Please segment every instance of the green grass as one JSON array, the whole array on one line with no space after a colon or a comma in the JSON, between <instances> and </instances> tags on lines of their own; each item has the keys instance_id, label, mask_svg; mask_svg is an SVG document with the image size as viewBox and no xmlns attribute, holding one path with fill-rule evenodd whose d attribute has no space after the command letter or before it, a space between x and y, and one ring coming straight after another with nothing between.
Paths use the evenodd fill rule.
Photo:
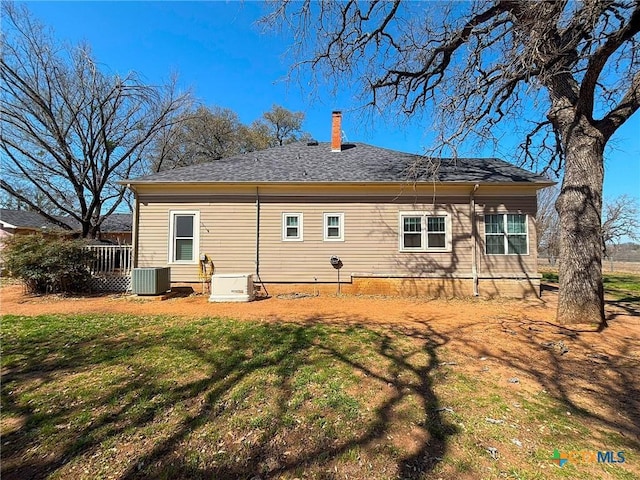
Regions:
<instances>
[{"instance_id":1,"label":"green grass","mask_svg":"<svg viewBox=\"0 0 640 480\"><path fill-rule=\"evenodd\" d=\"M640 276L629 274L604 274L603 284L606 292L618 298L633 297L640 300Z\"/></svg>"},{"instance_id":2,"label":"green grass","mask_svg":"<svg viewBox=\"0 0 640 480\"><path fill-rule=\"evenodd\" d=\"M569 471L556 471L549 458L555 447L592 448L586 413L578 411L567 417L564 402L545 393L527 394L495 382L491 377L472 374L474 362L444 348L441 338L431 339L427 333L403 333L387 328L320 325L274 324L213 318L192 321L156 316L72 316L2 317L2 476L9 478L217 478L340 478L371 479L414 478L556 478L566 478ZM629 452L630 442L613 429L599 432L610 445ZM598 466L582 471L579 466L570 471L584 478L600 478L605 471ZM613 478L628 478L625 467L607 467ZM501 454L497 462L486 455L485 446L494 445ZM505 419L502 425L487 423L485 417ZM511 442L516 436L524 443L521 449ZM437 366L453 359L454 366ZM463 372L459 366L467 363L472 366Z\"/></svg>"},{"instance_id":3,"label":"green grass","mask_svg":"<svg viewBox=\"0 0 640 480\"><path fill-rule=\"evenodd\" d=\"M603 281L605 292L606 293L616 297L636 297L640 296L640 275L608 273L603 273ZM542 280L544 281L555 283L559 281L558 273L551 271L546 271L542 272Z\"/></svg>"}]
</instances>

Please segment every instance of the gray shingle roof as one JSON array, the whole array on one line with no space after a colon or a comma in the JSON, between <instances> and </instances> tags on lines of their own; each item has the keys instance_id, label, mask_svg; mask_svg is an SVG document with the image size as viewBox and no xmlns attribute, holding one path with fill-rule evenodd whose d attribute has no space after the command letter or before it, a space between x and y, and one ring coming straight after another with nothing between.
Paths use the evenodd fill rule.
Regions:
<instances>
[{"instance_id":1,"label":"gray shingle roof","mask_svg":"<svg viewBox=\"0 0 640 480\"><path fill-rule=\"evenodd\" d=\"M132 214L128 213L113 213L108 217L104 220L101 226L101 230L103 233L112 232L128 232L132 230Z\"/></svg>"},{"instance_id":2,"label":"gray shingle roof","mask_svg":"<svg viewBox=\"0 0 640 480\"><path fill-rule=\"evenodd\" d=\"M35 229L52 228L61 228L56 225L51 223L38 213L36 212L20 210L0 209L0 221L1 221L19 228Z\"/></svg>"},{"instance_id":3,"label":"gray shingle roof","mask_svg":"<svg viewBox=\"0 0 640 480\"><path fill-rule=\"evenodd\" d=\"M550 184L549 180L499 159L491 158L472 158L440 159L435 179L429 166L430 162L422 156L395 151L360 143L344 144L341 152L331 152L330 143L322 142L315 145L300 142L210 162L161 172L131 180L131 183L161 183L226 182L323 183L327 182L370 183L429 181L475 183L504 183L517 182Z\"/></svg>"},{"instance_id":4,"label":"gray shingle roof","mask_svg":"<svg viewBox=\"0 0 640 480\"><path fill-rule=\"evenodd\" d=\"M40 229L61 230L59 226L50 222L38 213L36 212L22 210L0 209L0 221L4 222L19 228L42 230ZM132 230L132 214L112 214L102 223L101 230L103 233L110 232L127 232ZM67 224L75 230L80 230L80 224L74 219L63 216L57 216L55 217Z\"/></svg>"}]
</instances>

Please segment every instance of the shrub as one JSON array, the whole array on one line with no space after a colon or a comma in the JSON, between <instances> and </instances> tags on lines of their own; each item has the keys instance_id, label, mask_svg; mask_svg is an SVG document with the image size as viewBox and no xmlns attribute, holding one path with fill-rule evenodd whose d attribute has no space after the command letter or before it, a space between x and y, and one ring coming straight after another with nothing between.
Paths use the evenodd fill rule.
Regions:
<instances>
[{"instance_id":1,"label":"shrub","mask_svg":"<svg viewBox=\"0 0 640 480\"><path fill-rule=\"evenodd\" d=\"M88 266L95 257L91 252L83 248L85 242L54 236L44 236L40 234L31 235L15 235L6 242L2 254L5 266L11 276L22 280L29 292L34 293L75 293L89 290L91 276Z\"/></svg>"}]
</instances>

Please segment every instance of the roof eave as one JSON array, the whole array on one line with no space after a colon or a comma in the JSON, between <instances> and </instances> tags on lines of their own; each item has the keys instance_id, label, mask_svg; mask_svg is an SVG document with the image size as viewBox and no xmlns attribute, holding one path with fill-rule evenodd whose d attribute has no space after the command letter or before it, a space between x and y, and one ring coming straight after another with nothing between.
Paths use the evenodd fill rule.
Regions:
<instances>
[{"instance_id":1,"label":"roof eave","mask_svg":"<svg viewBox=\"0 0 640 480\"><path fill-rule=\"evenodd\" d=\"M313 184L321 186L328 185L377 185L381 186L414 184L427 185L470 185L472 186L476 184L489 186L538 186L541 188L555 185L558 182L548 181L528 181L522 182L510 181L506 182L476 181L472 180L466 181L440 181L436 182L426 181L417 182L409 181L388 181L384 182L364 181L352 181L348 182L328 181L209 181L136 181L118 182L129 187L138 186L165 186L169 185L173 186L206 185L254 185L258 186L273 185L296 185L300 186Z\"/></svg>"}]
</instances>

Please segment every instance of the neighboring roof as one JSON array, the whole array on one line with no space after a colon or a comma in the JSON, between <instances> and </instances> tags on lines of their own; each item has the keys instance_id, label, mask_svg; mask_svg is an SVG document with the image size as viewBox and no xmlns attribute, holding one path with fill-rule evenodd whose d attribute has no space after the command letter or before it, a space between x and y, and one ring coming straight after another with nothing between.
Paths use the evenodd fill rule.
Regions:
<instances>
[{"instance_id":1,"label":"neighboring roof","mask_svg":"<svg viewBox=\"0 0 640 480\"><path fill-rule=\"evenodd\" d=\"M126 181L130 183L222 183L231 182L254 183L332 183L336 182L357 183L387 183L423 181L432 181L462 183L534 183L553 184L548 179L496 158L474 158L440 159L436 177L429 168L430 160L422 156L395 151L360 143L343 144L341 152L332 152L328 141L312 144L298 142L291 144L249 153L201 164L161 172Z\"/></svg>"},{"instance_id":2,"label":"neighboring roof","mask_svg":"<svg viewBox=\"0 0 640 480\"><path fill-rule=\"evenodd\" d=\"M0 209L0 222L12 228L18 228L38 230L46 229L53 230L61 230L61 227L49 221L37 212L21 210ZM101 232L105 233L112 232L127 232L132 230L132 214L116 214L114 213L105 219L101 227ZM76 220L63 216L57 216L55 217L67 224L75 230L80 230L80 225Z\"/></svg>"},{"instance_id":3,"label":"neighboring roof","mask_svg":"<svg viewBox=\"0 0 640 480\"><path fill-rule=\"evenodd\" d=\"M59 229L60 227L50 222L37 212L21 210L0 209L0 222L14 228L37 229L35 230L50 228L50 229L54 228Z\"/></svg>"},{"instance_id":4,"label":"neighboring roof","mask_svg":"<svg viewBox=\"0 0 640 480\"><path fill-rule=\"evenodd\" d=\"M108 217L104 220L101 226L101 232L105 233L114 232L128 232L132 230L132 214L114 213Z\"/></svg>"}]
</instances>

